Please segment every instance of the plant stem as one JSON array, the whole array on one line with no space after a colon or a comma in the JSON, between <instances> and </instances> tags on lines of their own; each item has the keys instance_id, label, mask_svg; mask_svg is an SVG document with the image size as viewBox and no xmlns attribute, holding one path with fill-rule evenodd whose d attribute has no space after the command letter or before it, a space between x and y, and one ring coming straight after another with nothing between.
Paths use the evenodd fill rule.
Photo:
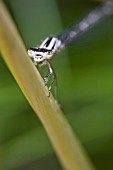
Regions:
<instances>
[{"instance_id":1,"label":"plant stem","mask_svg":"<svg viewBox=\"0 0 113 170\"><path fill-rule=\"evenodd\" d=\"M9 14L5 6L1 0L0 2L0 50L3 57L6 63L12 74L16 80L22 91L26 97L28 101L41 121L47 133L56 152L63 167L68 170L94 170L94 169L87 156L77 137L73 134L72 130L69 124L62 113L61 112L58 106L56 101L54 100L52 96L51 95L49 99L47 96L47 90L44 86L43 80L42 79L38 71L29 58L26 52L26 50L23 43Z\"/></svg>"}]
</instances>

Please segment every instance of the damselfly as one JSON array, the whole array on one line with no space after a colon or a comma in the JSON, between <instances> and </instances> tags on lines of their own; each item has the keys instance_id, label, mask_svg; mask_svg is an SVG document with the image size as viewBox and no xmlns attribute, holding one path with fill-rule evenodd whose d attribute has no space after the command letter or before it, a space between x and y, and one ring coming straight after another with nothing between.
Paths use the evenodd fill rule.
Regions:
<instances>
[{"instance_id":1,"label":"damselfly","mask_svg":"<svg viewBox=\"0 0 113 170\"><path fill-rule=\"evenodd\" d=\"M64 31L64 32L55 36L50 36L45 39L42 44L38 47L29 48L28 50L28 54L33 60L36 66L38 64L41 66L46 64L47 66L48 64L49 72L44 78L45 85L47 85L50 76L52 76L52 80L49 87L48 88L49 95L47 96L50 96L50 92L53 84L55 83L55 89L57 88L56 83L56 76L54 70L50 61L54 54L62 49L68 44L75 40L76 40L76 38L86 32L96 24L100 22L103 19L113 14L113 2L111 1L107 1L100 6L93 10L77 24L76 23L71 27L65 30ZM56 96L57 94L56 89L55 91Z\"/></svg>"}]
</instances>

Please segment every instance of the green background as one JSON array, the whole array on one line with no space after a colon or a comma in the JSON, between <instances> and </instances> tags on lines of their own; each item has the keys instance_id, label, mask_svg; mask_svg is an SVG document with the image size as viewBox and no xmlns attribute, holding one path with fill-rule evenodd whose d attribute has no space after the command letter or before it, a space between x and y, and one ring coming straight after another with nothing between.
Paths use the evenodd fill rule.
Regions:
<instances>
[{"instance_id":1,"label":"green background","mask_svg":"<svg viewBox=\"0 0 113 170\"><path fill-rule=\"evenodd\" d=\"M97 169L102 170L113 170L113 17L109 20L104 21L96 28L92 29L89 34L84 35L78 42L69 46L54 57L52 62L57 75L58 85L58 96L62 109L70 124L73 130L79 137L89 156ZM54 170L58 170L62 169L58 160L57 159L46 133L42 125L29 105L8 69L1 57L0 58L0 170ZM27 49L41 43L43 39L52 34L53 35L61 31L69 25L77 21L99 4L95 1L56 0L7 0L5 2L9 10L12 17L15 22Z\"/></svg>"}]
</instances>

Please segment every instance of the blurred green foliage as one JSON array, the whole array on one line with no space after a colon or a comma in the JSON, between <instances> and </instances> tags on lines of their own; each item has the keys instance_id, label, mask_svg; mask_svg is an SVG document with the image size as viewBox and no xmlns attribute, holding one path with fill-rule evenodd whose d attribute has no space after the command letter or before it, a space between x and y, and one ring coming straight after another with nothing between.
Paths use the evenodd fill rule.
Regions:
<instances>
[{"instance_id":1,"label":"blurred green foliage","mask_svg":"<svg viewBox=\"0 0 113 170\"><path fill-rule=\"evenodd\" d=\"M113 170L113 92L113 18L111 18L111 25L103 35L90 43L80 43L75 46L69 46L55 57L54 56L53 63L57 76L58 82L59 100L61 103L63 110L73 129L77 134L98 170ZM0 85L0 170L18 170L22 169L33 170L37 169L39 170L52 169L57 170L61 169L45 131L40 122L28 104L26 100L12 76L8 70L2 58L0 58L0 74L1 78ZM98 4L97 2L87 1L82 1L64 0L66 1L61 0L57 1L51 0L7 0L5 2L9 10L26 45L26 48L40 44L40 40L51 34L57 33L85 14ZM90 36L94 37L96 35L93 31ZM103 25L107 26L107 20ZM96 37L98 37L101 32L99 32ZM89 37L83 37L87 39Z\"/></svg>"}]
</instances>

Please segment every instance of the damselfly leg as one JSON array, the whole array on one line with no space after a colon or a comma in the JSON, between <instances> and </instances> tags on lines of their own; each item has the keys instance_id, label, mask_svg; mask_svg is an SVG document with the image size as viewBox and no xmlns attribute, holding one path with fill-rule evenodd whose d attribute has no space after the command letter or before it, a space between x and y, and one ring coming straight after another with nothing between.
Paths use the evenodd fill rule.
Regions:
<instances>
[{"instance_id":1,"label":"damselfly leg","mask_svg":"<svg viewBox=\"0 0 113 170\"><path fill-rule=\"evenodd\" d=\"M49 80L49 77L52 76L52 81L51 81L49 86L48 89L48 97L50 97L50 93L53 85L54 85L54 95L57 100L57 81L55 72L50 61L46 61L47 65L49 69L49 73L44 77L44 80L46 86Z\"/></svg>"}]
</instances>

